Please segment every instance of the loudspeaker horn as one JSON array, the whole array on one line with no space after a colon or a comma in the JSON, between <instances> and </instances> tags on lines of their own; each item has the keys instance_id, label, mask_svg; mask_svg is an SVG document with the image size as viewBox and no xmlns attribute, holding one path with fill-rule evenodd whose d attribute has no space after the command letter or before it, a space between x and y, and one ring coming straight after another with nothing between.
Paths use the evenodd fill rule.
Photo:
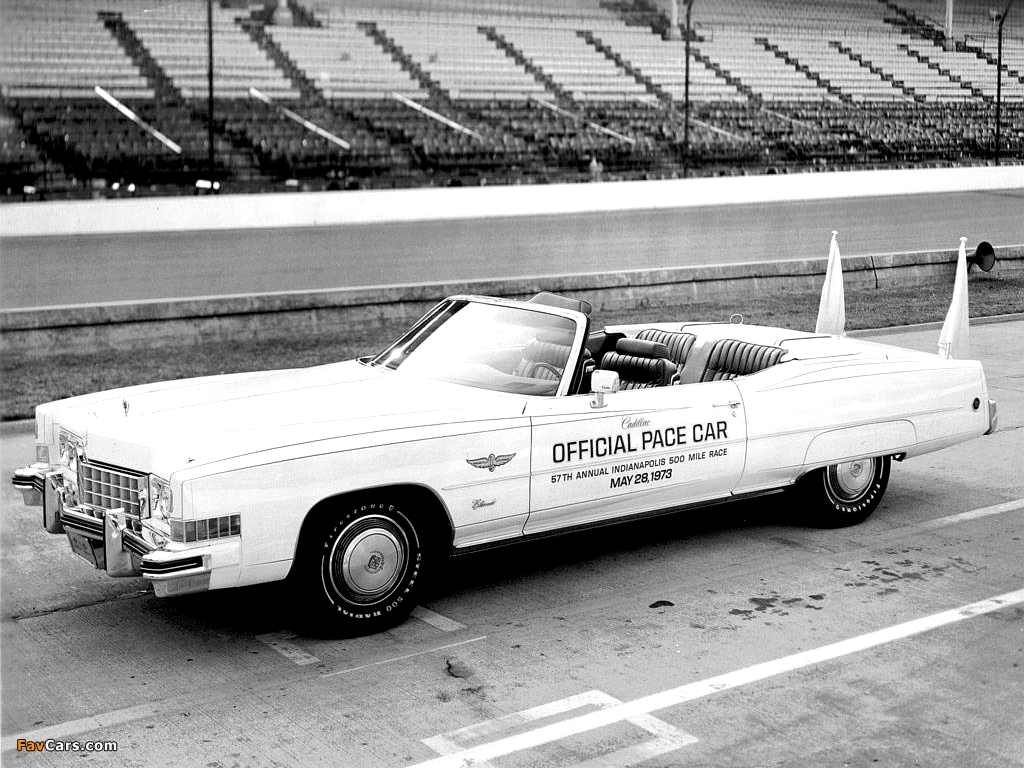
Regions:
<instances>
[{"instance_id":1,"label":"loudspeaker horn","mask_svg":"<svg viewBox=\"0 0 1024 768\"><path fill-rule=\"evenodd\" d=\"M996 259L993 246L988 241L983 241L978 244L974 254L967 258L968 268L976 264L982 271L987 272L991 271L995 263Z\"/></svg>"}]
</instances>

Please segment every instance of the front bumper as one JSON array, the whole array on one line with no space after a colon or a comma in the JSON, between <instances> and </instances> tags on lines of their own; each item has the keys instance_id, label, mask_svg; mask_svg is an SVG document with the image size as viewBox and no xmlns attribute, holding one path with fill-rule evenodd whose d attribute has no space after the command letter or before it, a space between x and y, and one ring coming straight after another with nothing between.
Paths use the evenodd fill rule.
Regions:
<instances>
[{"instance_id":1,"label":"front bumper","mask_svg":"<svg viewBox=\"0 0 1024 768\"><path fill-rule=\"evenodd\" d=\"M198 546L166 541L161 544L153 543L136 529L138 522L126 515L123 509L106 509L90 505L66 503L62 472L51 470L48 465L36 464L15 471L12 484L21 491L26 505L42 506L44 528L50 533L65 533L75 554L111 576L140 576L153 583L155 594L160 597L207 591L216 567L235 565L240 562L241 539L225 539Z\"/></svg>"}]
</instances>

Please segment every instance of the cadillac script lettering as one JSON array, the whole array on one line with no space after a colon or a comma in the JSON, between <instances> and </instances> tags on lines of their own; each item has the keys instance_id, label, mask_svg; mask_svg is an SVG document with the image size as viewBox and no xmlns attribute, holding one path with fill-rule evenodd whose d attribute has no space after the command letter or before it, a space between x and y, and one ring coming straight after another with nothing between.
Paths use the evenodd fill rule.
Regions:
<instances>
[{"instance_id":1,"label":"cadillac script lettering","mask_svg":"<svg viewBox=\"0 0 1024 768\"><path fill-rule=\"evenodd\" d=\"M607 436L555 443L552 447L552 461L556 464L667 448L728 438L728 423L723 421L694 424L690 426L680 425ZM648 423L646 419L625 419L622 426L639 426Z\"/></svg>"}]
</instances>

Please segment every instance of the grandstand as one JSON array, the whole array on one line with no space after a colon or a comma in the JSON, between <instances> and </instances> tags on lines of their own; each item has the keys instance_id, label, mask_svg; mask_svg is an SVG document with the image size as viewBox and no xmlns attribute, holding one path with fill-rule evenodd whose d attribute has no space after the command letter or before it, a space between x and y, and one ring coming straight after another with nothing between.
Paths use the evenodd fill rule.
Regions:
<instances>
[{"instance_id":1,"label":"grandstand","mask_svg":"<svg viewBox=\"0 0 1024 768\"><path fill-rule=\"evenodd\" d=\"M984 1L957 0L950 37L946 37L945 0L708 0L694 5L689 46L681 29L671 29L668 0L285 0L254 5L224 0L208 5L202 0L155 4L144 0L4 0L0 36L0 161L6 200L117 194L191 193L200 178L236 191L589 180L595 162L610 179L993 162L997 73L1001 80L1001 160L1024 163L1024 7L1005 20L1001 70L997 61L996 28ZM208 32L213 31L212 96L209 92Z\"/></svg>"}]
</instances>

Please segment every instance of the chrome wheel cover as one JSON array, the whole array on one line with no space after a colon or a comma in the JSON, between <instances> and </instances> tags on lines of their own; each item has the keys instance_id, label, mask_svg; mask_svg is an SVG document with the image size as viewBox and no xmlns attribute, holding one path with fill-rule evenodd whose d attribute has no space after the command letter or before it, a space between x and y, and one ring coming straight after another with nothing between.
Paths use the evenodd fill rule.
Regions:
<instances>
[{"instance_id":1,"label":"chrome wheel cover","mask_svg":"<svg viewBox=\"0 0 1024 768\"><path fill-rule=\"evenodd\" d=\"M327 561L327 579L335 591L349 601L362 604L376 602L389 593L408 569L409 547L404 531L392 520L381 516L367 516L353 521L343 530L334 543Z\"/></svg>"},{"instance_id":2,"label":"chrome wheel cover","mask_svg":"<svg viewBox=\"0 0 1024 768\"><path fill-rule=\"evenodd\" d=\"M832 497L839 501L847 503L856 502L865 496L871 488L877 470L875 457L829 466L825 474L825 481L827 490Z\"/></svg>"}]
</instances>

